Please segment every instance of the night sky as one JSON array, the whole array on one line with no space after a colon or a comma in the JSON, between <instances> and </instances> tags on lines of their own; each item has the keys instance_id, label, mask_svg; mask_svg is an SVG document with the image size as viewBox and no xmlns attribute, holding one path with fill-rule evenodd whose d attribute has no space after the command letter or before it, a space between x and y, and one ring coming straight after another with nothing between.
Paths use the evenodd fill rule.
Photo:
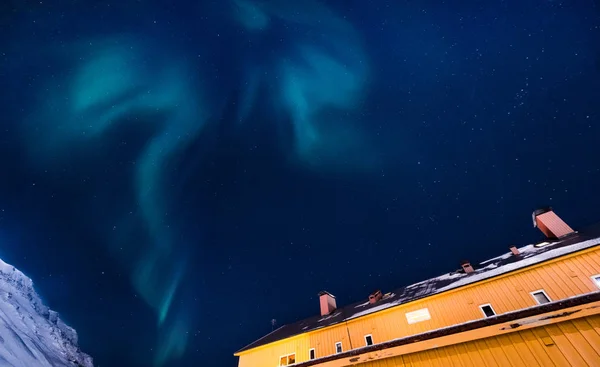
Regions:
<instances>
[{"instance_id":1,"label":"night sky","mask_svg":"<svg viewBox=\"0 0 600 367\"><path fill-rule=\"evenodd\" d=\"M93 357L97 366L236 366L234 352L278 326L319 313L317 292L325 289L337 296L338 306L363 299L376 289L386 291L457 269L461 260L481 261L507 251L510 244L525 245L543 236L532 227L531 211L548 204L574 229L600 221L600 4L596 1L365 1L203 0L4 1L0 12L0 257L29 275L45 302L78 331L81 349Z\"/></svg>"}]
</instances>

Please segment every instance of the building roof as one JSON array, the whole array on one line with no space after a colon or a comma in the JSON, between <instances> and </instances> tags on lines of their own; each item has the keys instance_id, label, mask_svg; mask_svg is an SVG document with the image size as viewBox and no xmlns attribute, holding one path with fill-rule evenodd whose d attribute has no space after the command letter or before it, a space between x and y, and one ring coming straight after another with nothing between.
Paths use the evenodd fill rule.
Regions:
<instances>
[{"instance_id":1,"label":"building roof","mask_svg":"<svg viewBox=\"0 0 600 367\"><path fill-rule=\"evenodd\" d=\"M600 291L595 291L555 301L488 317L440 328L402 337L371 345L355 348L342 352L298 363L293 366L298 367L308 367L334 360L358 356L386 349L438 338L492 326L500 326L499 330L515 329L531 323L545 323L551 320L568 320L572 315L584 310L599 307L593 304L600 301ZM351 358L350 362L362 363L359 358ZM555 312L560 313L549 314Z\"/></svg>"},{"instance_id":2,"label":"building roof","mask_svg":"<svg viewBox=\"0 0 600 367\"><path fill-rule=\"evenodd\" d=\"M555 240L548 239L544 242L519 248L520 255L514 255L510 252L474 265L475 271L468 274L462 269L401 288L389 293L385 294L381 300L372 304L367 300L336 309L330 315L322 316L318 315L295 323L285 325L250 344L235 353L239 353L280 340L354 319L443 292L494 277L598 245L600 241L600 223L596 225Z\"/></svg>"}]
</instances>

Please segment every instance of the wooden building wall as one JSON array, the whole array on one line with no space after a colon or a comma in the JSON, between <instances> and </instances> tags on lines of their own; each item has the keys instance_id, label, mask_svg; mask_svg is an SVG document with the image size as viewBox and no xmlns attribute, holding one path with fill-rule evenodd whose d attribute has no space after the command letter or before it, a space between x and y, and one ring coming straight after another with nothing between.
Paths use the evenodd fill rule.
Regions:
<instances>
[{"instance_id":1,"label":"wooden building wall","mask_svg":"<svg viewBox=\"0 0 600 367\"><path fill-rule=\"evenodd\" d=\"M600 366L600 315L592 316L498 336L410 354L354 365L361 367L446 367L450 366L477 367L483 366L490 367L512 366L517 367L575 366L580 367L593 367Z\"/></svg>"},{"instance_id":2,"label":"wooden building wall","mask_svg":"<svg viewBox=\"0 0 600 367\"><path fill-rule=\"evenodd\" d=\"M279 366L279 356L296 352L296 364L309 359L309 349L315 348L317 358L335 354L335 342L342 342L344 351L365 346L364 335L371 334L375 344L473 320L484 318L479 305L490 303L497 314L526 308L537 304L529 292L543 289L553 301L599 290L590 277L600 273L600 248L596 247L483 281L394 307L340 324L317 330L241 353L239 367L268 366ZM430 320L409 324L404 314L427 307L431 316ZM503 336L496 341L504 343L513 337ZM430 352L423 352L422 358Z\"/></svg>"}]
</instances>

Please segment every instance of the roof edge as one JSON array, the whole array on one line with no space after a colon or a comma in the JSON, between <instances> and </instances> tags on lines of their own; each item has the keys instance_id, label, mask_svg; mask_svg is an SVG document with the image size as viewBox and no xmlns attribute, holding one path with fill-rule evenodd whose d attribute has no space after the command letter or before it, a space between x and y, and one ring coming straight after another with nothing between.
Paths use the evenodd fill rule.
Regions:
<instances>
[{"instance_id":1,"label":"roof edge","mask_svg":"<svg viewBox=\"0 0 600 367\"><path fill-rule=\"evenodd\" d=\"M252 350L259 347L259 346L252 348L247 349L249 346L259 341L276 332L282 328L286 326L287 325L283 325L278 328L258 339L249 344L248 344L234 353L234 356L238 356L242 353ZM269 344L263 344L265 345L269 345L273 343L267 343ZM284 340L286 339L282 339L280 340Z\"/></svg>"}]
</instances>

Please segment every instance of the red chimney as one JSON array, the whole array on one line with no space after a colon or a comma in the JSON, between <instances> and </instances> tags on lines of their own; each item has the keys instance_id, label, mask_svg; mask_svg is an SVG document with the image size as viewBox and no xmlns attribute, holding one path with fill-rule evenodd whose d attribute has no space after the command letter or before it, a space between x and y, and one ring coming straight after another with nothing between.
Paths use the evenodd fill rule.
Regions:
<instances>
[{"instance_id":1,"label":"red chimney","mask_svg":"<svg viewBox=\"0 0 600 367\"><path fill-rule=\"evenodd\" d=\"M320 304L321 316L325 316L328 315L333 312L336 308L336 303L335 296L334 296L328 292L324 291L320 291L322 292L319 292Z\"/></svg>"},{"instance_id":2,"label":"red chimney","mask_svg":"<svg viewBox=\"0 0 600 367\"><path fill-rule=\"evenodd\" d=\"M461 262L461 266L467 275L474 272L474 268L471 266L470 262L465 260L466 261Z\"/></svg>"},{"instance_id":3,"label":"red chimney","mask_svg":"<svg viewBox=\"0 0 600 367\"><path fill-rule=\"evenodd\" d=\"M546 237L554 239L559 238L574 232L572 228L565 223L561 218L557 216L555 212L550 207L548 208L539 209L533 212L532 216L534 228L537 227L543 232Z\"/></svg>"},{"instance_id":4,"label":"red chimney","mask_svg":"<svg viewBox=\"0 0 600 367\"><path fill-rule=\"evenodd\" d=\"M516 246L512 246L509 248L512 253L512 254L516 256L520 254L520 252Z\"/></svg>"},{"instance_id":5,"label":"red chimney","mask_svg":"<svg viewBox=\"0 0 600 367\"><path fill-rule=\"evenodd\" d=\"M376 291L370 295L369 296L369 303L372 304L377 302L377 301L381 300L382 296L383 296L380 290L378 290Z\"/></svg>"}]
</instances>

